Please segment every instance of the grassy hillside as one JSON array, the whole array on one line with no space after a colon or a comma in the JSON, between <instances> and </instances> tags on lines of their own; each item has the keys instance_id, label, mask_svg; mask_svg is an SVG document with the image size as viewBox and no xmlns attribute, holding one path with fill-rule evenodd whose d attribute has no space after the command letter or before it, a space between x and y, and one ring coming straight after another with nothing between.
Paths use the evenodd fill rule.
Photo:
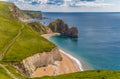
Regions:
<instances>
[{"instance_id":1,"label":"grassy hillside","mask_svg":"<svg viewBox=\"0 0 120 79\"><path fill-rule=\"evenodd\" d=\"M18 30L19 28L20 30L21 25L20 27L20 23L16 22L13 20L12 19L11 15L12 17L12 13L9 11L8 6L12 5L10 4L8 4L0 2L0 53L2 53L5 47L13 37L17 34Z\"/></svg>"},{"instance_id":2,"label":"grassy hillside","mask_svg":"<svg viewBox=\"0 0 120 79\"><path fill-rule=\"evenodd\" d=\"M52 77L48 76L37 78L25 78L24 76L20 75L20 73L15 70L15 69L11 67L6 65L6 67L10 72L11 70L11 73L15 75L17 78L24 79L120 79L120 71L107 70L103 70L99 71L101 70L97 70L89 71L79 72L68 74L61 75L57 76L50 76ZM3 79L12 79L6 72L3 68L0 67L0 78Z\"/></svg>"},{"instance_id":3,"label":"grassy hillside","mask_svg":"<svg viewBox=\"0 0 120 79\"><path fill-rule=\"evenodd\" d=\"M45 26L42 24L38 22L32 22L28 24L34 29L34 30L40 34L43 34L52 33L52 31L49 27Z\"/></svg>"},{"instance_id":4,"label":"grassy hillside","mask_svg":"<svg viewBox=\"0 0 120 79\"><path fill-rule=\"evenodd\" d=\"M68 74L58 76L50 77L36 78L33 79L120 79L120 71L107 71L101 70L103 71L97 70L93 71L90 71L80 72Z\"/></svg>"},{"instance_id":5,"label":"grassy hillside","mask_svg":"<svg viewBox=\"0 0 120 79\"><path fill-rule=\"evenodd\" d=\"M4 60L2 61L20 61L27 57L32 55L36 53L39 53L45 51L50 51L53 47L54 49L55 45L45 39L38 34L38 33L31 29L32 28L27 25L27 24L20 22L16 21L13 17L13 11L12 13L9 9L9 7L13 5L13 4L2 2L0 2L0 56L1 56L0 58Z\"/></svg>"},{"instance_id":6,"label":"grassy hillside","mask_svg":"<svg viewBox=\"0 0 120 79\"><path fill-rule=\"evenodd\" d=\"M42 19L42 13L39 11L27 11L24 10L22 11L31 17L34 18Z\"/></svg>"}]
</instances>

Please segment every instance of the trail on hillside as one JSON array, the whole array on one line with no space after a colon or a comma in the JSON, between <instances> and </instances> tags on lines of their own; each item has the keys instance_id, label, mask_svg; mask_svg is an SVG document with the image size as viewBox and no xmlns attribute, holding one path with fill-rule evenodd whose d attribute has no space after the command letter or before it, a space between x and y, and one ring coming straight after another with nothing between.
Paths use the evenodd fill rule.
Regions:
<instances>
[{"instance_id":1,"label":"trail on hillside","mask_svg":"<svg viewBox=\"0 0 120 79\"><path fill-rule=\"evenodd\" d=\"M23 24L22 26L19 30L18 33L9 43L4 49L4 50L1 55L0 58L0 60L2 60L4 56L12 45L13 45L16 40L21 34L22 28L23 30L25 26Z\"/></svg>"},{"instance_id":2,"label":"trail on hillside","mask_svg":"<svg viewBox=\"0 0 120 79\"><path fill-rule=\"evenodd\" d=\"M9 43L4 49L4 50L1 55L0 58L0 60L2 60L4 56L12 45L13 45L17 38L21 35L22 31L23 30L25 26L24 25L19 29L18 33ZM2 64L0 64L0 68L1 67L6 71L9 76L11 76L11 78L16 79L20 79L13 74Z\"/></svg>"},{"instance_id":3,"label":"trail on hillside","mask_svg":"<svg viewBox=\"0 0 120 79\"><path fill-rule=\"evenodd\" d=\"M1 66L6 72L10 77L11 75L11 78L15 79L19 79L19 78L12 74L4 65L0 64L0 68Z\"/></svg>"}]
</instances>

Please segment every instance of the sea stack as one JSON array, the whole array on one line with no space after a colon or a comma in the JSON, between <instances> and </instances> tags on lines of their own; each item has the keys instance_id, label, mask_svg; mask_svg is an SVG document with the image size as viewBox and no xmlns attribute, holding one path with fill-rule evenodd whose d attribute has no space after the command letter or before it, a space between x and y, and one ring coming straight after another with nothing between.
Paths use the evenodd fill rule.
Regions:
<instances>
[{"instance_id":1,"label":"sea stack","mask_svg":"<svg viewBox=\"0 0 120 79\"><path fill-rule=\"evenodd\" d=\"M70 27L65 23L64 22L63 20L59 19L55 20L55 21L50 23L49 26L48 24L49 29L50 27L53 32L57 32L61 34L62 35L71 37L76 38L78 38L78 29L75 27L68 28Z\"/></svg>"}]
</instances>

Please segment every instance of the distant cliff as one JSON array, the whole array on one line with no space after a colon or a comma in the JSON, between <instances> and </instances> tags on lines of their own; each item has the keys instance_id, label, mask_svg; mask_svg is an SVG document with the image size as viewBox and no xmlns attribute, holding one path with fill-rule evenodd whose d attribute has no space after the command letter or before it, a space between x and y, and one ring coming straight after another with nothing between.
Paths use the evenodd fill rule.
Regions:
<instances>
[{"instance_id":1,"label":"distant cliff","mask_svg":"<svg viewBox=\"0 0 120 79\"><path fill-rule=\"evenodd\" d=\"M29 23L29 24L33 29L41 34L52 33L53 32L57 32L61 34L62 35L68 36L76 38L78 37L78 31L76 27L69 28L69 27L66 23L65 24L63 20L59 19L55 20L57 21L52 22L47 26L49 27L46 27L40 23L36 22ZM11 7L8 8L13 12L13 17L22 21L30 19L42 19L43 17L42 18L42 13L41 12L29 11L23 11L18 8L14 5Z\"/></svg>"},{"instance_id":2,"label":"distant cliff","mask_svg":"<svg viewBox=\"0 0 120 79\"><path fill-rule=\"evenodd\" d=\"M41 19L45 17L42 16L42 12L40 11L30 11L24 10L22 11L33 19Z\"/></svg>"},{"instance_id":3,"label":"distant cliff","mask_svg":"<svg viewBox=\"0 0 120 79\"><path fill-rule=\"evenodd\" d=\"M59 19L55 20L55 21L50 23L49 26L48 24L49 29L50 27L53 32L57 32L61 34L61 35L68 36L76 38L78 37L78 29L75 27L68 28L70 27L65 23L64 22L63 20Z\"/></svg>"},{"instance_id":4,"label":"distant cliff","mask_svg":"<svg viewBox=\"0 0 120 79\"><path fill-rule=\"evenodd\" d=\"M9 7L10 11L13 12L13 17L22 21L30 19L42 19L43 17L42 18L42 14L39 10L39 12L31 11L24 10L24 11L19 9L19 8L14 5L10 6Z\"/></svg>"}]
</instances>

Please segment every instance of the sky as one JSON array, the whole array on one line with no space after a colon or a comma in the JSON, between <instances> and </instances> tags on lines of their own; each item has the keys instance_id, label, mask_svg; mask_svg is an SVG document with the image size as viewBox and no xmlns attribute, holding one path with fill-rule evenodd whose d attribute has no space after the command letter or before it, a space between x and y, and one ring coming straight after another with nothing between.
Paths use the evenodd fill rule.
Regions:
<instances>
[{"instance_id":1,"label":"sky","mask_svg":"<svg viewBox=\"0 0 120 79\"><path fill-rule=\"evenodd\" d=\"M5 0L3 1L7 1L14 2L20 9L27 10L33 10L37 11L50 12L120 12L120 0Z\"/></svg>"}]
</instances>

